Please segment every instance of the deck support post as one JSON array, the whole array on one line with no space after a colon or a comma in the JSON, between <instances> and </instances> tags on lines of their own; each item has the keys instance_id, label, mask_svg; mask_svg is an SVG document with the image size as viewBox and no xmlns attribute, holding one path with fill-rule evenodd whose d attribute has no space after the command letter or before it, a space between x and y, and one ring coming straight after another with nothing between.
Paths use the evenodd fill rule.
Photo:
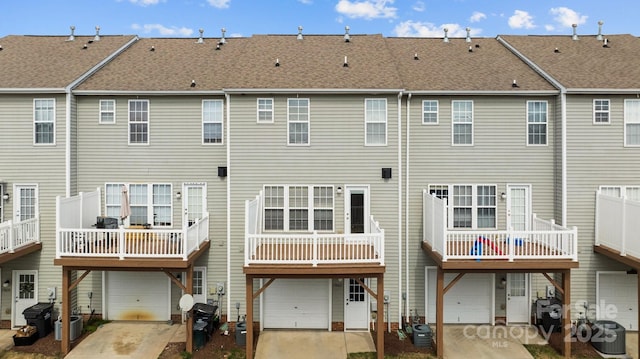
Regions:
<instances>
[{"instance_id":1,"label":"deck support post","mask_svg":"<svg viewBox=\"0 0 640 359\"><path fill-rule=\"evenodd\" d=\"M193 314L191 310L187 315L186 330L186 351L193 354ZM192 295L193 293L193 266L192 264L187 267L186 273L186 282L185 284L186 288L186 293Z\"/></svg>"},{"instance_id":2,"label":"deck support post","mask_svg":"<svg viewBox=\"0 0 640 359\"><path fill-rule=\"evenodd\" d=\"M246 359L254 359L253 346L253 282L253 276L246 275L246 316L245 320L246 330ZM237 327L236 325L236 330L238 330Z\"/></svg>"},{"instance_id":3,"label":"deck support post","mask_svg":"<svg viewBox=\"0 0 640 359\"><path fill-rule=\"evenodd\" d=\"M571 273L570 269L562 271L563 295L563 308L562 325L563 343L564 341L563 350L563 354L565 358L571 358L571 343L572 345L571 328L570 293L571 280L570 282Z\"/></svg>"},{"instance_id":4,"label":"deck support post","mask_svg":"<svg viewBox=\"0 0 640 359\"><path fill-rule=\"evenodd\" d=\"M436 355L439 359L444 357L444 345L443 341L444 335L443 329L444 309L444 272L441 266L438 266L437 270L436 299Z\"/></svg>"},{"instance_id":5,"label":"deck support post","mask_svg":"<svg viewBox=\"0 0 640 359\"><path fill-rule=\"evenodd\" d=\"M62 266L62 293L61 316L61 350L63 355L67 355L71 351L70 340L70 327L71 301L70 285L71 281L71 271L68 267Z\"/></svg>"},{"instance_id":6,"label":"deck support post","mask_svg":"<svg viewBox=\"0 0 640 359\"><path fill-rule=\"evenodd\" d=\"M377 276L377 293L376 297L377 303L376 330L377 330L376 335L377 349L376 347L377 355L377 359L384 359L384 294L384 276L381 274Z\"/></svg>"}]
</instances>

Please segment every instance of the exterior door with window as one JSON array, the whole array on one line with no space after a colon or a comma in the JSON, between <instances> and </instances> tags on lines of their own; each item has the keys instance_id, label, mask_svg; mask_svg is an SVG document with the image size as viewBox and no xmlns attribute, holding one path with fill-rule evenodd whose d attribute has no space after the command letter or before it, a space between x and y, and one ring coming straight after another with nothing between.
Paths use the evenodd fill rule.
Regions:
<instances>
[{"instance_id":1,"label":"exterior door with window","mask_svg":"<svg viewBox=\"0 0 640 359\"><path fill-rule=\"evenodd\" d=\"M346 186L345 209L345 233L347 234L368 233L367 220L369 216L369 204L368 187L364 186Z\"/></svg>"},{"instance_id":2,"label":"exterior door with window","mask_svg":"<svg viewBox=\"0 0 640 359\"><path fill-rule=\"evenodd\" d=\"M38 293L37 292L38 285L37 280L37 271L33 270L15 270L13 273L13 293L14 301L12 311L12 327L19 327L27 324L22 311L31 306L37 304Z\"/></svg>"},{"instance_id":3,"label":"exterior door with window","mask_svg":"<svg viewBox=\"0 0 640 359\"><path fill-rule=\"evenodd\" d=\"M530 319L529 316L530 311L529 300L529 278L528 273L507 273L507 286L506 290L507 294L507 323L528 323Z\"/></svg>"},{"instance_id":4,"label":"exterior door with window","mask_svg":"<svg viewBox=\"0 0 640 359\"><path fill-rule=\"evenodd\" d=\"M195 303L207 303L207 294L206 267L193 267L193 278L192 295Z\"/></svg>"},{"instance_id":5,"label":"exterior door with window","mask_svg":"<svg viewBox=\"0 0 640 359\"><path fill-rule=\"evenodd\" d=\"M38 209L38 191L36 185L16 185L14 193L14 218L16 222L20 222L37 217Z\"/></svg>"},{"instance_id":6,"label":"exterior door with window","mask_svg":"<svg viewBox=\"0 0 640 359\"><path fill-rule=\"evenodd\" d=\"M187 228L194 224L199 219L203 218L206 211L206 184L185 184L183 187L183 206L184 210L183 221L183 227Z\"/></svg>"},{"instance_id":7,"label":"exterior door with window","mask_svg":"<svg viewBox=\"0 0 640 359\"><path fill-rule=\"evenodd\" d=\"M364 288L354 278L344 278L344 285L345 300L344 313L344 330L368 330L369 326L368 308L369 304L368 295ZM364 278L360 278L360 282L367 283Z\"/></svg>"},{"instance_id":8,"label":"exterior door with window","mask_svg":"<svg viewBox=\"0 0 640 359\"><path fill-rule=\"evenodd\" d=\"M529 230L531 225L530 221L531 217L531 210L530 189L530 185L507 185L507 229L520 230Z\"/></svg>"}]
</instances>

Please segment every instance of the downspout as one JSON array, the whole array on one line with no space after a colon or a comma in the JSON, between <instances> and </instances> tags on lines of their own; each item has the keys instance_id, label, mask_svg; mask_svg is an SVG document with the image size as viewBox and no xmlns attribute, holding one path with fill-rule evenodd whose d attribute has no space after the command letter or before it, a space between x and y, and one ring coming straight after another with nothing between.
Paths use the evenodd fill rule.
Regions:
<instances>
[{"instance_id":1,"label":"downspout","mask_svg":"<svg viewBox=\"0 0 640 359\"><path fill-rule=\"evenodd\" d=\"M231 317L231 249L231 206L230 208L231 201L230 197L231 187L231 177L230 156L231 152L230 147L230 113L231 107L229 94L225 92L226 108L226 115L227 119L226 124L227 128L226 141L226 159L227 173L226 182L227 186L226 191L226 198L227 216L226 220L227 230L227 287L226 289L227 293L227 323Z\"/></svg>"},{"instance_id":2,"label":"downspout","mask_svg":"<svg viewBox=\"0 0 640 359\"><path fill-rule=\"evenodd\" d=\"M398 142L398 187L398 262L398 322L401 326L402 318L402 240L402 177L402 116L401 112L402 106L402 100L403 92L399 91L397 99L397 120Z\"/></svg>"},{"instance_id":3,"label":"downspout","mask_svg":"<svg viewBox=\"0 0 640 359\"><path fill-rule=\"evenodd\" d=\"M72 96L71 91L71 87L67 87L65 90L66 107L65 110L66 113L65 118L65 197L70 197L71 185L70 186L71 176L71 121L71 100Z\"/></svg>"},{"instance_id":4,"label":"downspout","mask_svg":"<svg viewBox=\"0 0 640 359\"><path fill-rule=\"evenodd\" d=\"M405 306L404 311L405 323L409 322L408 314L410 306L409 299L409 287L410 283L409 278L409 197L410 173L409 175L410 167L409 163L410 151L410 108L412 93L409 93L407 99L406 131L406 152L405 159L406 163L405 168L406 173L405 196L405 282L405 294L404 292Z\"/></svg>"},{"instance_id":5,"label":"downspout","mask_svg":"<svg viewBox=\"0 0 640 359\"><path fill-rule=\"evenodd\" d=\"M561 210L561 225L567 227L567 120L566 97L566 88L562 86L560 90L561 112L561 161Z\"/></svg>"}]
</instances>

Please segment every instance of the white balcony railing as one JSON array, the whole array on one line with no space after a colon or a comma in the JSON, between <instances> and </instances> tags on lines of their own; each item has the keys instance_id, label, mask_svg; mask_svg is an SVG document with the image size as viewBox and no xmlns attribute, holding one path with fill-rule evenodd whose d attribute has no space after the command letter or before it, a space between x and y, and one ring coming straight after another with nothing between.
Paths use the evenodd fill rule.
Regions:
<instances>
[{"instance_id":1,"label":"white balcony railing","mask_svg":"<svg viewBox=\"0 0 640 359\"><path fill-rule=\"evenodd\" d=\"M196 220L189 228L171 229L133 229L121 227L116 229L103 229L94 227L96 218L100 215L100 195L98 191L67 198L57 198L56 258L69 257L102 257L123 259L130 258L176 258L187 260L190 253L198 250L203 243L209 239L209 214L205 213L203 218Z\"/></svg>"},{"instance_id":2,"label":"white balcony railing","mask_svg":"<svg viewBox=\"0 0 640 359\"><path fill-rule=\"evenodd\" d=\"M8 221L0 223L0 254L9 253L13 253L15 250L30 244L36 243L40 243L39 216L26 220L20 222Z\"/></svg>"},{"instance_id":3,"label":"white balcony railing","mask_svg":"<svg viewBox=\"0 0 640 359\"><path fill-rule=\"evenodd\" d=\"M577 262L577 228L568 229L558 225L551 221L542 220L533 215L531 230L452 230L447 227L447 205L444 201L423 191L423 241L427 242L433 250L441 255L444 262L450 259L505 259L511 261L519 259L569 259Z\"/></svg>"},{"instance_id":4,"label":"white balcony railing","mask_svg":"<svg viewBox=\"0 0 640 359\"><path fill-rule=\"evenodd\" d=\"M603 194L598 191L596 195L595 228L595 246L603 245L615 250L619 251L622 256L630 255L640 259L640 216L640 201L631 200L625 197L614 197Z\"/></svg>"},{"instance_id":5,"label":"white balcony railing","mask_svg":"<svg viewBox=\"0 0 640 359\"><path fill-rule=\"evenodd\" d=\"M379 223L374 220L372 216L368 219L366 233L350 234L320 233L289 233L267 234L261 232L261 194L253 200L246 202L245 221L246 234L245 238L245 265L256 264L310 264L314 266L321 264L370 263L384 265L384 230L380 228Z\"/></svg>"}]
</instances>

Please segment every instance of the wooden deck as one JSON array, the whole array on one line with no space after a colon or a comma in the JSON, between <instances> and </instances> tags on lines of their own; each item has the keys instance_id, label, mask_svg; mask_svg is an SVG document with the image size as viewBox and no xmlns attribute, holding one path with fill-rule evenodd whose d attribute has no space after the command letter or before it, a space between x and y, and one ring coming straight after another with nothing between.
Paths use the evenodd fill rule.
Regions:
<instances>
[{"instance_id":1,"label":"wooden deck","mask_svg":"<svg viewBox=\"0 0 640 359\"><path fill-rule=\"evenodd\" d=\"M258 246L251 256L252 261L261 262L289 262L310 261L316 259L321 262L342 262L370 260L377 260L378 256L373 246L368 244L320 244L316 246L309 243L303 243L301 244L270 244ZM317 250L317 254L313 252Z\"/></svg>"}]
</instances>

